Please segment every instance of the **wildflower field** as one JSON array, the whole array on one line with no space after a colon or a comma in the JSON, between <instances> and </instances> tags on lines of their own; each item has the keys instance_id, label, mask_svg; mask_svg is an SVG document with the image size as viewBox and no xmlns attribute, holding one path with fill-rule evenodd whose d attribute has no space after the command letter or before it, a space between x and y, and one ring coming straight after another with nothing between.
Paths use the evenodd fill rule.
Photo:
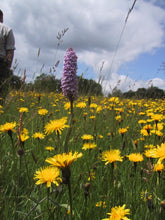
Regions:
<instances>
[{"instance_id":1,"label":"wildflower field","mask_svg":"<svg viewBox=\"0 0 165 220\"><path fill-rule=\"evenodd\" d=\"M5 103L0 105L0 213L1 219L77 219L95 220L100 219L132 219L136 220L143 219L150 220L165 219L165 172L164 168L165 150L164 120L165 122L165 100L143 100L96 97L80 97L71 104L62 94L49 93L51 94L28 92L13 92L8 95Z\"/></svg>"}]
</instances>

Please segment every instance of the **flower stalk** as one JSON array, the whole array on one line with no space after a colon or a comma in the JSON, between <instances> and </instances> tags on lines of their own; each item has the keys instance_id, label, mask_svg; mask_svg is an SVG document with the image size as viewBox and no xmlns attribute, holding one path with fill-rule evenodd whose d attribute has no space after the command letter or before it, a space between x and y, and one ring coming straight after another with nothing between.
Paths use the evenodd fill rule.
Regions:
<instances>
[{"instance_id":1,"label":"flower stalk","mask_svg":"<svg viewBox=\"0 0 165 220\"><path fill-rule=\"evenodd\" d=\"M8 134L10 138L13 150L13 156L15 152L15 150L14 143L12 134L12 130L8 130Z\"/></svg>"},{"instance_id":2,"label":"flower stalk","mask_svg":"<svg viewBox=\"0 0 165 220\"><path fill-rule=\"evenodd\" d=\"M70 219L72 220L73 218L72 205L72 195L71 188L70 177L67 185L68 185L69 196L70 204Z\"/></svg>"}]
</instances>

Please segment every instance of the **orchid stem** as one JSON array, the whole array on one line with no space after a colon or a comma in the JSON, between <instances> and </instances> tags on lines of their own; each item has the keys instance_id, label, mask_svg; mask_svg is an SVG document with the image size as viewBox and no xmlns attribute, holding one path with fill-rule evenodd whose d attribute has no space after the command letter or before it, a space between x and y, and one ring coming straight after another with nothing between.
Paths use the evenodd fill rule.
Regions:
<instances>
[{"instance_id":1,"label":"orchid stem","mask_svg":"<svg viewBox=\"0 0 165 220\"><path fill-rule=\"evenodd\" d=\"M69 126L66 136L64 147L64 151L67 152L68 152L68 144L69 138L71 134L73 122L74 113L73 110L73 101L71 98L70 102L71 108L71 112Z\"/></svg>"}]
</instances>

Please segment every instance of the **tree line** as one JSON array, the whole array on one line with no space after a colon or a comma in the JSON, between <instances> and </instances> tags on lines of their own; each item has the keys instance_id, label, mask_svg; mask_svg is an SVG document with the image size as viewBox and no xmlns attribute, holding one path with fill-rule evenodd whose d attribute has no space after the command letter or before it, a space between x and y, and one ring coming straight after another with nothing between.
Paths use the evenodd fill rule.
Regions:
<instances>
[{"instance_id":1,"label":"tree line","mask_svg":"<svg viewBox=\"0 0 165 220\"><path fill-rule=\"evenodd\" d=\"M157 87L151 86L148 88L140 88L136 90L138 91L134 91L130 90L126 92L122 93L121 90L117 89L115 89L112 93L107 96L111 97L112 96L124 98L133 98L142 99L146 98L149 99L147 98L156 99L161 99L165 98L165 91Z\"/></svg>"},{"instance_id":2,"label":"tree line","mask_svg":"<svg viewBox=\"0 0 165 220\"><path fill-rule=\"evenodd\" d=\"M62 92L61 85L61 79L56 79L55 75L42 73L41 75L36 77L34 81L35 82L26 83L24 84L23 89L26 91L47 92L55 92L59 93ZM157 87L152 86L148 88L140 88L136 91L129 90L129 91L123 93L123 92L115 87L116 88L112 91L113 92L108 94L108 97L112 97L112 96L124 98L135 98L139 99L144 98L161 99L165 98L165 91ZM78 91L80 95L90 95L88 96L94 95L99 96L103 96L102 86L98 83L91 79L86 79L81 76L78 76ZM17 90L21 88L22 83L21 78L13 74L12 75L9 82L9 84L11 89L15 89Z\"/></svg>"},{"instance_id":3,"label":"tree line","mask_svg":"<svg viewBox=\"0 0 165 220\"><path fill-rule=\"evenodd\" d=\"M59 93L62 92L61 85L61 79L56 79L55 75L42 73L41 75L36 77L34 81L35 82L25 83L24 86L23 85L25 91L30 91L28 90L39 92L55 92ZM100 84L91 79L86 79L81 76L78 76L78 91L80 95L90 95L103 96L102 87ZM17 76L13 75L10 80L10 87L13 89L20 89L21 87L21 78Z\"/></svg>"}]
</instances>

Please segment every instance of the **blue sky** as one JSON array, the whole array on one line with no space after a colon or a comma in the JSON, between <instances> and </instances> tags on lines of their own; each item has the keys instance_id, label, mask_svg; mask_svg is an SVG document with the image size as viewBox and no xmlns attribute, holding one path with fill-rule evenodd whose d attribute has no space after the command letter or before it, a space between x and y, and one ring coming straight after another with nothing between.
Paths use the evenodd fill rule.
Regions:
<instances>
[{"instance_id":1,"label":"blue sky","mask_svg":"<svg viewBox=\"0 0 165 220\"><path fill-rule=\"evenodd\" d=\"M116 86L123 91L135 90L141 87L147 87L153 85L165 89L165 70L158 71L165 59L165 0L137 0L135 6L130 14L120 41L119 41L129 9L132 7L134 0L99 0L95 1L91 0L51 0L47 1L43 0L26 0L22 1L18 0L1 0L1 8L4 13L4 22L13 29L15 35L16 45L15 58L18 65L14 73L22 78L25 69L26 71L26 82L32 81L43 72L49 74L50 70L59 59L60 64L54 73L57 78L62 78L63 59L66 51L70 46L76 51L78 58L78 75L82 75L86 78L91 78L97 81L100 77L103 79L102 84L105 92L111 92ZM58 33L60 33L68 27L68 30L59 42L57 38ZM40 47L40 57L36 56Z\"/></svg>"},{"instance_id":2,"label":"blue sky","mask_svg":"<svg viewBox=\"0 0 165 220\"><path fill-rule=\"evenodd\" d=\"M161 48L156 50L155 53L151 54L145 53L141 54L134 60L128 63L122 65L119 69L118 73L120 74L124 74L124 75L128 74L132 79L137 80L140 78L144 80L149 80L158 77L162 79L163 81L165 78L165 65L163 71L163 62L165 62L165 47L163 47Z\"/></svg>"}]
</instances>

